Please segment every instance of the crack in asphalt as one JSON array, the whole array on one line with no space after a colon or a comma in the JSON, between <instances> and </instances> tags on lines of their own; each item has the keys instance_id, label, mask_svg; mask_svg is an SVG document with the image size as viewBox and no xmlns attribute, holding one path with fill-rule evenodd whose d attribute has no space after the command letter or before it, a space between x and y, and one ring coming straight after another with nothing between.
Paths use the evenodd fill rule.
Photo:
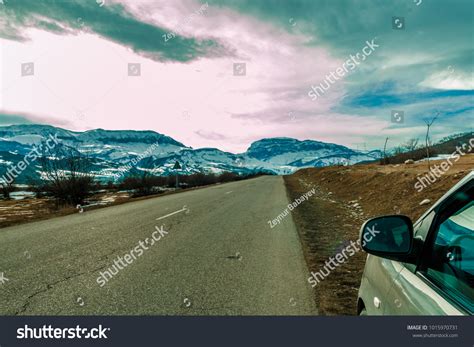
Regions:
<instances>
[{"instance_id":1,"label":"crack in asphalt","mask_svg":"<svg viewBox=\"0 0 474 347\"><path fill-rule=\"evenodd\" d=\"M103 266L93 269L89 271L83 272L76 274L71 275L59 280L52 283L46 283L46 288L40 290L35 292L27 297L25 301L26 301L22 306L20 310L16 311L14 315L19 315L25 312L30 304L31 299L40 294L48 291L54 287L56 285L60 283L65 282L73 278L74 278L100 270L106 267L106 265L103 265Z\"/></svg>"},{"instance_id":2,"label":"crack in asphalt","mask_svg":"<svg viewBox=\"0 0 474 347\"><path fill-rule=\"evenodd\" d=\"M106 264L91 270L68 276L55 282L51 283L46 283L46 288L37 291L27 297L25 301L26 301L18 311L16 311L14 315L19 315L25 312L30 304L31 299L38 295L46 292L51 289L58 284L80 276L104 269L109 265ZM105 260L109 260L109 256L113 256L119 249L115 249L110 252L99 257L98 262L104 261Z\"/></svg>"}]
</instances>

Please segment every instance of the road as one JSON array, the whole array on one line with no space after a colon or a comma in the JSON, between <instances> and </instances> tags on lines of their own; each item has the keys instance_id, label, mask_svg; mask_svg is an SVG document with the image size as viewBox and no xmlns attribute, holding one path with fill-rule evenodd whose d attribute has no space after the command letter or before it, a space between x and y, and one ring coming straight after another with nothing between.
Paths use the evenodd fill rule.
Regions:
<instances>
[{"instance_id":1,"label":"road","mask_svg":"<svg viewBox=\"0 0 474 347\"><path fill-rule=\"evenodd\" d=\"M285 209L288 201L282 177L268 176L236 182L99 209L62 217L0 229L0 271L7 280L0 282L0 315L236 315L317 315L311 287L307 282L308 273L297 232L291 216L287 217L277 226L271 229L267 221L274 218ZM167 231L155 245L142 247L142 253L120 270L101 287L96 280L101 273L114 265L114 260L127 254L147 238L151 239L155 226Z\"/></svg>"}]
</instances>

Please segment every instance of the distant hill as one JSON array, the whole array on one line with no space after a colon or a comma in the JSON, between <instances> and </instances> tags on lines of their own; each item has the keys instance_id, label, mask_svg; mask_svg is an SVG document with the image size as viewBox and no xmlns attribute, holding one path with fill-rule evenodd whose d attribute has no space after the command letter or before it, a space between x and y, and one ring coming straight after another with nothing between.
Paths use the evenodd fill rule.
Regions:
<instances>
[{"instance_id":1,"label":"distant hill","mask_svg":"<svg viewBox=\"0 0 474 347\"><path fill-rule=\"evenodd\" d=\"M158 175L167 175L174 174L173 166L177 160L182 166L181 174L202 173L220 173L227 171L243 174L249 174L257 172L266 172L278 174L290 174L301 168L334 165L346 165L378 159L380 155L379 151L364 152L351 149L340 145L309 140L301 141L290 138L273 138L263 139L252 143L245 153L235 154L212 148L193 149L165 135L152 131L137 131L125 130L115 131L99 129L77 132L46 125L14 125L0 128L0 175L11 165L15 165L32 149L50 136L56 136L62 145L70 147L91 158L93 162L95 175L101 180L114 180L114 175L120 174L120 178L137 171L146 171ZM20 177L20 183L28 177L41 175L40 167L35 164L28 167Z\"/></svg>"},{"instance_id":2,"label":"distant hill","mask_svg":"<svg viewBox=\"0 0 474 347\"><path fill-rule=\"evenodd\" d=\"M430 146L430 157L435 157L441 155L449 155L456 151L458 146L460 149L464 145L465 150L462 152L470 153L474 152L473 146L470 146L470 140L474 138L474 132L467 132L465 133L452 135L441 140L437 143ZM393 164L403 163L407 160L411 159L415 161L425 159L427 156L425 145L421 144L417 149L393 155L388 157L388 163Z\"/></svg>"}]
</instances>

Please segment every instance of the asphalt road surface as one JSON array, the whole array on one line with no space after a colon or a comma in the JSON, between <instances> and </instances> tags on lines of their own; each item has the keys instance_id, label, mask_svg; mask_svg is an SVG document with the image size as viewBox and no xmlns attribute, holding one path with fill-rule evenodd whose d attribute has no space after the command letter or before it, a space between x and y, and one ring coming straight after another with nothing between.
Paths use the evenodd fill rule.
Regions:
<instances>
[{"instance_id":1,"label":"asphalt road surface","mask_svg":"<svg viewBox=\"0 0 474 347\"><path fill-rule=\"evenodd\" d=\"M268 176L255 179L231 183L120 205L18 226L0 229L0 276L0 315L262 315L317 315L311 287L307 282L308 274L297 232L291 216L272 229L266 221L277 217L289 203L282 178L277 176ZM135 258L116 273L113 260L128 254L147 238L150 243L157 226L168 232L152 245L144 244L141 255L134 251ZM111 266L116 274L101 287L96 279Z\"/></svg>"}]
</instances>

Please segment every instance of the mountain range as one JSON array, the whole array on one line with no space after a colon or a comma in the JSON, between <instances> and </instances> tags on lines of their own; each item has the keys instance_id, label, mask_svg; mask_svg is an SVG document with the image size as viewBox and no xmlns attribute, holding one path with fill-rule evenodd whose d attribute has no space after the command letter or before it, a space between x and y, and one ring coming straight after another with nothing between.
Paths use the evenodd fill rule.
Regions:
<instances>
[{"instance_id":1,"label":"mountain range","mask_svg":"<svg viewBox=\"0 0 474 347\"><path fill-rule=\"evenodd\" d=\"M351 165L359 162L372 161L380 158L380 151L357 151L341 145L310 140L301 141L293 138L267 138L252 143L246 152L237 154L222 151L216 148L204 148L194 149L179 142L170 137L153 131L111 130L96 129L82 132L72 131L47 125L26 124L0 127L0 174L4 173L10 165L16 165L36 146L51 136L55 136L59 141L61 146L67 146L91 158L94 166L92 170L98 179L104 181L117 180L133 171L147 171L156 175L169 175L175 173L174 166L177 160L181 165L180 174L203 173L220 173L227 171L243 174L262 172L278 174L289 174L301 168L334 165ZM41 168L37 162L27 167L18 179L17 183L24 181L28 177L41 175ZM51 155L50 160L58 159Z\"/></svg>"}]
</instances>

